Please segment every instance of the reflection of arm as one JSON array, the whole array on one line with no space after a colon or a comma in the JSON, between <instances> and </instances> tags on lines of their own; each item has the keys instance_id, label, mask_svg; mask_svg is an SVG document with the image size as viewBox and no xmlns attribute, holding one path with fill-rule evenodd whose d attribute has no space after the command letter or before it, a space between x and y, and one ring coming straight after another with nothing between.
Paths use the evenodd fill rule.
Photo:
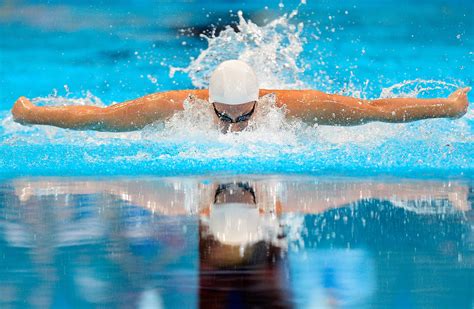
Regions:
<instances>
[{"instance_id":1,"label":"reflection of arm","mask_svg":"<svg viewBox=\"0 0 474 309\"><path fill-rule=\"evenodd\" d=\"M459 211L468 211L470 208L468 200L469 189L467 185L453 183L431 182L423 182L400 183L395 183L385 184L379 187L376 187L373 198L391 201L423 201L440 200L442 199L447 200Z\"/></svg>"},{"instance_id":2,"label":"reflection of arm","mask_svg":"<svg viewBox=\"0 0 474 309\"><path fill-rule=\"evenodd\" d=\"M283 208L283 212L321 213L330 209L346 206L362 200L373 199L397 202L404 201L429 201L437 199L445 199L450 201L456 210L463 211L469 210L469 206L467 198L468 190L467 186L460 184L448 184L440 182L404 182L400 183L358 182L341 182L299 183L287 185L287 200Z\"/></svg>"},{"instance_id":3,"label":"reflection of arm","mask_svg":"<svg viewBox=\"0 0 474 309\"><path fill-rule=\"evenodd\" d=\"M284 198L275 195L277 190L270 190L272 185L264 181L253 184L257 195L257 202L263 213L272 210L278 214L287 212L320 213L330 209L346 206L367 199L376 199L396 202L417 201L426 201L443 199L447 200L459 211L469 211L468 194L469 190L467 186L461 183L446 183L433 181L429 182L421 181L399 182L372 182L344 181L310 182L298 181L285 184ZM200 204L201 213L205 215L206 210L212 202L212 197L215 190L213 186L191 183L191 186L196 185L197 191L187 192L180 181L176 180L179 185L171 180L167 181L160 180L152 181L67 181L60 179L51 178L37 181L14 180L12 184L18 197L21 201L26 201L33 195L92 194L111 194L130 203L164 215L185 215L189 214L185 206L185 200L189 200L196 204ZM187 196L194 193L196 196ZM270 191L272 195L266 196Z\"/></svg>"},{"instance_id":4,"label":"reflection of arm","mask_svg":"<svg viewBox=\"0 0 474 309\"><path fill-rule=\"evenodd\" d=\"M175 190L172 183L161 181L85 181L67 181L52 178L47 180L33 181L14 180L13 184L16 194L21 201L26 201L32 196L55 195L111 194L122 200L126 201L134 205L140 206L156 213L167 215L184 215L188 214L184 206L185 197L183 190Z\"/></svg>"}]
</instances>

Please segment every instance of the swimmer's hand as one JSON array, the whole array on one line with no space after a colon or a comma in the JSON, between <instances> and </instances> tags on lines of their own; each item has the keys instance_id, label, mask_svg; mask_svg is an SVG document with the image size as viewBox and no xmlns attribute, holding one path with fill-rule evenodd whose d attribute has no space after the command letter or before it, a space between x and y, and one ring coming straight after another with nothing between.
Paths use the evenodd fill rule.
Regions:
<instances>
[{"instance_id":1,"label":"swimmer's hand","mask_svg":"<svg viewBox=\"0 0 474 309\"><path fill-rule=\"evenodd\" d=\"M11 112L13 116L13 120L21 124L26 124L30 123L35 112L34 109L37 107L33 104L32 104L30 100L25 97L21 96L15 103L11 111Z\"/></svg>"},{"instance_id":2,"label":"swimmer's hand","mask_svg":"<svg viewBox=\"0 0 474 309\"><path fill-rule=\"evenodd\" d=\"M459 118L466 114L469 104L467 96L467 94L471 89L471 87L467 87L463 88L460 88L453 92L448 98L452 105L451 106L452 118Z\"/></svg>"}]
</instances>

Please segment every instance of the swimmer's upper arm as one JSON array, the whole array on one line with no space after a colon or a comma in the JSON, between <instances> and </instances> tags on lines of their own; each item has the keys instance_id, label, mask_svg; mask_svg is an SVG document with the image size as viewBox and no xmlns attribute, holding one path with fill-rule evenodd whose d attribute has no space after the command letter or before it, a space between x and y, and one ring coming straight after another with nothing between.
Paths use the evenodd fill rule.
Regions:
<instances>
[{"instance_id":1,"label":"swimmer's upper arm","mask_svg":"<svg viewBox=\"0 0 474 309\"><path fill-rule=\"evenodd\" d=\"M140 129L156 121L163 121L171 117L178 111L183 110L183 102L189 95L193 95L200 99L207 99L207 90L179 90L156 93L152 94L132 100L112 105L106 108L103 112L103 121L108 124L109 130L131 130Z\"/></svg>"}]
</instances>

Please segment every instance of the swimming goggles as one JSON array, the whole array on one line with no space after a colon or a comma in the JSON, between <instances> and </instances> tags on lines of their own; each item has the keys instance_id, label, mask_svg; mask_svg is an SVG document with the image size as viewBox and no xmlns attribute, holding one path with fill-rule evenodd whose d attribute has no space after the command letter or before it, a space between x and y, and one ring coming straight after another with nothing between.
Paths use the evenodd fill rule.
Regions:
<instances>
[{"instance_id":1,"label":"swimming goggles","mask_svg":"<svg viewBox=\"0 0 474 309\"><path fill-rule=\"evenodd\" d=\"M219 112L216 108L214 103L212 103L213 107L216 114L221 121L229 123L236 123L246 121L250 119L255 110L256 103L255 101L252 110L247 113L240 116L235 119L235 120L229 116L224 113Z\"/></svg>"},{"instance_id":2,"label":"swimming goggles","mask_svg":"<svg viewBox=\"0 0 474 309\"><path fill-rule=\"evenodd\" d=\"M237 183L232 183L220 184L216 190L214 198L214 203L217 203L217 199L219 195L223 192L235 189L240 189L243 191L249 192L252 195L253 201L256 205L256 197L255 193L253 189L248 183L239 182Z\"/></svg>"}]
</instances>

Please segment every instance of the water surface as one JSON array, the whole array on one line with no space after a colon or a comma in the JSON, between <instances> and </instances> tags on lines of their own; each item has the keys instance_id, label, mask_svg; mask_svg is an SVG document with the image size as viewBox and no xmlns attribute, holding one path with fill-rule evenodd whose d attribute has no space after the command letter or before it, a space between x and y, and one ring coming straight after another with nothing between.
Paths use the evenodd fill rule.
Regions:
<instances>
[{"instance_id":1,"label":"water surface","mask_svg":"<svg viewBox=\"0 0 474 309\"><path fill-rule=\"evenodd\" d=\"M384 178L330 178L239 175L226 177L149 178L65 178L37 177L4 179L0 185L0 307L19 307L32 306L61 308L80 307L204 307L272 306L306 308L312 307L441 308L471 308L473 304L473 240L472 181L427 180Z\"/></svg>"},{"instance_id":2,"label":"water surface","mask_svg":"<svg viewBox=\"0 0 474 309\"><path fill-rule=\"evenodd\" d=\"M309 1L305 4L299 1L264 1L244 3L226 1L216 5L215 1L175 2L166 4L116 1L103 3L69 0L43 5L33 1L0 3L0 172L0 176L36 175L40 176L115 175L192 175L219 172L256 173L282 173L362 175L386 174L411 177L419 174L470 177L474 174L474 111L471 107L462 119L436 119L404 124L372 123L355 127L308 126L299 121L286 121L283 111L274 108L257 120L256 128L240 134L224 136L206 124L211 108L188 109L164 123L158 123L139 132L123 133L79 132L43 126L26 127L13 123L9 111L15 99L24 94L39 105L91 105L103 106L160 91L207 87L209 73L223 60L239 58L248 62L255 68L261 86L271 89L295 89L308 88L365 98L394 97L444 97L460 86L472 86L474 38L473 1L405 1L386 0L376 4L364 1Z\"/></svg>"}]
</instances>

